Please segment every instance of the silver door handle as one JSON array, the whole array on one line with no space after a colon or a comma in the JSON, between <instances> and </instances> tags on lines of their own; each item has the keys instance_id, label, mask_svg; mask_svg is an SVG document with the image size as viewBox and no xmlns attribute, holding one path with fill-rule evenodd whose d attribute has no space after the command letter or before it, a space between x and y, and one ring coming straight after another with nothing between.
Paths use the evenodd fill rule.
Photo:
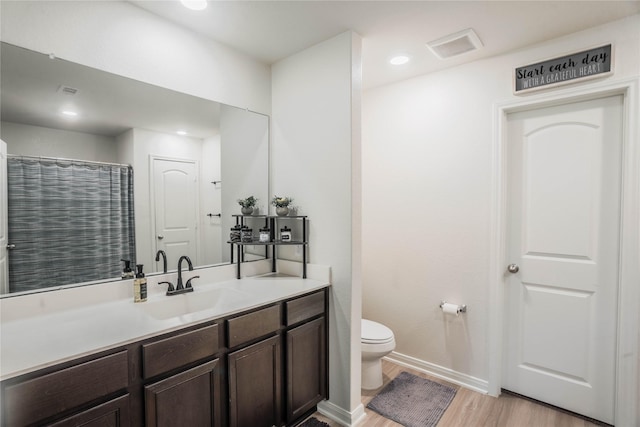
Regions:
<instances>
[{"instance_id":1,"label":"silver door handle","mask_svg":"<svg viewBox=\"0 0 640 427\"><path fill-rule=\"evenodd\" d=\"M164 239L164 236L163 235L159 235L156 237L160 240Z\"/></svg>"},{"instance_id":2,"label":"silver door handle","mask_svg":"<svg viewBox=\"0 0 640 427\"><path fill-rule=\"evenodd\" d=\"M514 274L518 272L519 270L519 266L516 264L509 264L507 268L508 272Z\"/></svg>"},{"instance_id":3,"label":"silver door handle","mask_svg":"<svg viewBox=\"0 0 640 427\"><path fill-rule=\"evenodd\" d=\"M16 245L14 244L7 244L6 247L9 250L15 249L16 247Z\"/></svg>"}]
</instances>

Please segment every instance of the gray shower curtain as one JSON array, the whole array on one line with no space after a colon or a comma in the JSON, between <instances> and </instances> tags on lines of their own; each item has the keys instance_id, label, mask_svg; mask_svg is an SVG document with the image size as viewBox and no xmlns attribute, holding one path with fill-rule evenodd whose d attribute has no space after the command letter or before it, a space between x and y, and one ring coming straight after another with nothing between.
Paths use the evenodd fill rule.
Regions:
<instances>
[{"instance_id":1,"label":"gray shower curtain","mask_svg":"<svg viewBox=\"0 0 640 427\"><path fill-rule=\"evenodd\" d=\"M122 269L121 259L129 259L135 262L135 244L133 190L133 171L130 166L57 159L17 157L10 156L7 163L9 244L16 246L9 253L9 280L10 292L17 292L75 283L118 277Z\"/></svg>"}]
</instances>

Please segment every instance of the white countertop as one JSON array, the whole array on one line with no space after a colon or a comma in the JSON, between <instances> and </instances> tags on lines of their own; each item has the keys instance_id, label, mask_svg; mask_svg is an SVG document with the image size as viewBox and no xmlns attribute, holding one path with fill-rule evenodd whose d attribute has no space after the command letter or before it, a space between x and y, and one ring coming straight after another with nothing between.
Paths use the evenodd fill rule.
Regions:
<instances>
[{"instance_id":1,"label":"white countertop","mask_svg":"<svg viewBox=\"0 0 640 427\"><path fill-rule=\"evenodd\" d=\"M303 279L299 277L275 275L265 275L250 278L222 280L211 283L204 283L194 279L194 292L180 295L168 296L161 292L152 292L146 302L136 304L130 296L102 302L97 302L81 307L74 306L23 317L17 316L8 320L3 318L0 331L0 381L59 363L111 348L116 347L191 325L227 316L263 305L300 295L329 286L329 279Z\"/></svg>"}]
</instances>

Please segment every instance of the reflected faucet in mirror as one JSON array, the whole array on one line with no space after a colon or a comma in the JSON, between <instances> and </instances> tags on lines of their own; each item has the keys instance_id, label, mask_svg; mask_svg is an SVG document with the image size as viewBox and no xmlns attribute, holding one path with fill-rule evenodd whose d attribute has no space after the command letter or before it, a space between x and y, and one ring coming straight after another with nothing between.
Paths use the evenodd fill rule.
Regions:
<instances>
[{"instance_id":1,"label":"reflected faucet in mirror","mask_svg":"<svg viewBox=\"0 0 640 427\"><path fill-rule=\"evenodd\" d=\"M156 254L155 261L159 263L160 257L161 255L163 259L163 274L166 274L167 272L167 260L166 253L162 250L158 250Z\"/></svg>"}]
</instances>

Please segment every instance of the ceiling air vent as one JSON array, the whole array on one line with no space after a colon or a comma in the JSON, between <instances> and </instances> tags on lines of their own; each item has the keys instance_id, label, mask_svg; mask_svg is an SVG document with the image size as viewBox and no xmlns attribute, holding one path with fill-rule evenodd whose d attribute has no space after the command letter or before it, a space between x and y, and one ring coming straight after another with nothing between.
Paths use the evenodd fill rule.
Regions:
<instances>
[{"instance_id":1,"label":"ceiling air vent","mask_svg":"<svg viewBox=\"0 0 640 427\"><path fill-rule=\"evenodd\" d=\"M66 95L75 95L78 91L78 89L71 87L63 85L62 85L58 88L58 92L59 92Z\"/></svg>"},{"instance_id":2,"label":"ceiling air vent","mask_svg":"<svg viewBox=\"0 0 640 427\"><path fill-rule=\"evenodd\" d=\"M476 50L483 46L483 45L473 29L467 29L457 33L449 35L427 43L427 47L440 59L445 59L464 53Z\"/></svg>"}]
</instances>

